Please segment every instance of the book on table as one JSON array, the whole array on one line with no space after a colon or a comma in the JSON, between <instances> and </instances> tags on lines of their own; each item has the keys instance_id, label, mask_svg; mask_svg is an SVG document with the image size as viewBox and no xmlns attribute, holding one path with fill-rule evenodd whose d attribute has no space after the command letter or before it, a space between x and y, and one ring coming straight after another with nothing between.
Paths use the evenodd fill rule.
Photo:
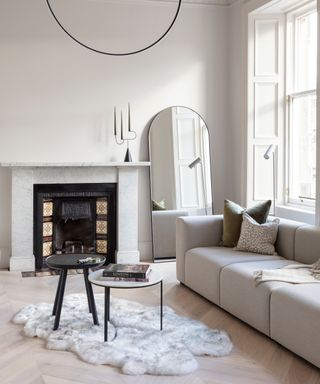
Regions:
<instances>
[{"instance_id":1,"label":"book on table","mask_svg":"<svg viewBox=\"0 0 320 384\"><path fill-rule=\"evenodd\" d=\"M152 267L148 264L114 264L110 263L103 271L102 276L106 278L121 279L136 279L130 281L140 281L138 279L142 279L142 281L147 281ZM126 280L129 281L131 280Z\"/></svg>"},{"instance_id":2,"label":"book on table","mask_svg":"<svg viewBox=\"0 0 320 384\"><path fill-rule=\"evenodd\" d=\"M106 277L102 276L103 280L106 281L117 281L134 282L149 282L149 277L143 278L135 278L117 277Z\"/></svg>"}]
</instances>

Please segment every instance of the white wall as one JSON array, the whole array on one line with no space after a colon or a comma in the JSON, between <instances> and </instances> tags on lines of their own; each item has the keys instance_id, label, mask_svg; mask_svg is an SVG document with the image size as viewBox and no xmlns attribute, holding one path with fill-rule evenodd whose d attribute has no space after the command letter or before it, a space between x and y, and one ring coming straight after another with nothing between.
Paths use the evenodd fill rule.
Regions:
<instances>
[{"instance_id":1,"label":"white wall","mask_svg":"<svg viewBox=\"0 0 320 384\"><path fill-rule=\"evenodd\" d=\"M0 48L1 54L0 77L0 161L90 161L123 160L126 148L115 145L112 134L113 105L124 107L129 100L132 107L132 126L138 133L138 139L132 145L132 155L135 160L147 160L147 130L150 119L159 111L170 105L182 105L192 108L202 115L210 129L214 184L214 203L216 211L221 211L225 194L227 154L225 150L227 123L227 19L228 8L220 6L196 6L184 4L176 24L168 36L155 47L143 53L128 57L113 57L96 54L77 45L59 29L49 12L45 1L33 0L0 0ZM144 259L151 257L151 243L149 200L149 179L147 171L141 171L140 184L139 231L140 249ZM10 231L9 212L10 200L9 177L6 170L0 170L0 249L8 248L10 243ZM8 265L8 261L2 260L1 267Z\"/></svg>"},{"instance_id":2,"label":"white wall","mask_svg":"<svg viewBox=\"0 0 320 384\"><path fill-rule=\"evenodd\" d=\"M227 167L229 170L226 190L228 191L226 198L230 199L245 205L245 200L244 189L246 177L245 168L246 164L244 162L246 150L245 117L245 85L246 83L244 62L245 56L245 43L243 39L243 2L239 2L229 7L229 29L228 40L229 46L228 55L228 74L229 109L228 122L229 129L228 132L228 154Z\"/></svg>"},{"instance_id":3,"label":"white wall","mask_svg":"<svg viewBox=\"0 0 320 384\"><path fill-rule=\"evenodd\" d=\"M247 123L246 119L247 101L247 43L248 13L257 8L267 3L270 0L239 0L229 7L229 32L228 39L229 43L228 92L229 92L228 137L229 156L227 166L229 170L229 178L226 185L227 197L243 205L246 205L246 186L247 174L246 170L247 162Z\"/></svg>"},{"instance_id":4,"label":"white wall","mask_svg":"<svg viewBox=\"0 0 320 384\"><path fill-rule=\"evenodd\" d=\"M151 169L151 195L152 199L158 202L164 200L166 209L176 209L175 177L174 170L173 136L172 125L172 109L168 108L160 113L154 120L150 132L150 147Z\"/></svg>"},{"instance_id":5,"label":"white wall","mask_svg":"<svg viewBox=\"0 0 320 384\"><path fill-rule=\"evenodd\" d=\"M318 66L317 77L318 75L317 82L317 140L317 169L319 173L320 167L320 92L319 94L320 86L320 28L318 27ZM320 178L318 177L317 176L316 195L316 211L315 224L320 227ZM318 25L319 27L320 25L320 1L317 1L318 21Z\"/></svg>"}]
</instances>

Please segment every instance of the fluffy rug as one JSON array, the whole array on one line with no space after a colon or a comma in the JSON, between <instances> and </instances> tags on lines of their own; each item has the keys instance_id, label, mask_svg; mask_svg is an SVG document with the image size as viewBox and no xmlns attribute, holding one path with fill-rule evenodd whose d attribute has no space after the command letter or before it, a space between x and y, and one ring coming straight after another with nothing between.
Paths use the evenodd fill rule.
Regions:
<instances>
[{"instance_id":1,"label":"fluffy rug","mask_svg":"<svg viewBox=\"0 0 320 384\"><path fill-rule=\"evenodd\" d=\"M108 342L104 342L103 320L104 316L103 294L96 294L95 298L101 326L93 325L91 315L88 311L87 298L83 293L65 296L62 310L59 330L52 331L54 319L51 315L52 309L52 304L44 303L29 305L22 309L12 320L17 324L24 324L24 333L30 337L39 337L46 340L48 349L73 351L84 361L93 364L107 364L121 368L124 373L130 375L140 375L146 373L156 375L181 375L190 373L196 370L198 366L195 356L207 355L212 356L223 356L230 353L233 346L226 332L209 328L201 322L179 316L170 308L164 305L163 331L160 332L159 307L148 307L135 302L112 298L110 307L111 315L109 326Z\"/></svg>"}]
</instances>

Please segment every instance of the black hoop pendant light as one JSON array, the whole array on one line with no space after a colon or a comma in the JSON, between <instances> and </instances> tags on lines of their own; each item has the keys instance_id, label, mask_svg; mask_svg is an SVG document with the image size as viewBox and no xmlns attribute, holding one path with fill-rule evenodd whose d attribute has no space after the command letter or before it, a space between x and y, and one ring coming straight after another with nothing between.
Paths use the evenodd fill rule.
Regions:
<instances>
[{"instance_id":1,"label":"black hoop pendant light","mask_svg":"<svg viewBox=\"0 0 320 384\"><path fill-rule=\"evenodd\" d=\"M173 19L171 23L167 29L162 36L161 36L155 41L144 48L136 50L129 52L121 53L117 53L109 52L97 49L94 48L88 45L83 43L76 38L68 31L66 27L63 26L54 12L51 6L50 1L51 0L46 0L49 9L53 17L62 30L72 39L77 43L82 46L94 52L106 55L117 56L126 56L136 54L142 52L151 48L161 41L169 32L173 26L177 18L180 11L181 5L182 0L179 0L177 7L177 9Z\"/></svg>"}]
</instances>

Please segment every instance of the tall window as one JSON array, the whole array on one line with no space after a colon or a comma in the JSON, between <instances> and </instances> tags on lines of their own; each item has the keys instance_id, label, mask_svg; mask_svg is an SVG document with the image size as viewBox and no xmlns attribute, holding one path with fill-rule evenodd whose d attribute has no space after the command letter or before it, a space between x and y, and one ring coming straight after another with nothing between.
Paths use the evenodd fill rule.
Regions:
<instances>
[{"instance_id":1,"label":"tall window","mask_svg":"<svg viewBox=\"0 0 320 384\"><path fill-rule=\"evenodd\" d=\"M248 102L247 119L248 123L247 140L247 204L272 198L274 193L276 202L275 213L294 219L297 208L306 208L311 211L315 208L316 164L316 107L317 55L317 1L301 0L300 6L295 2L276 0L269 3L249 14L248 23ZM271 161L264 158L264 154L271 143L275 149ZM305 215L305 219L309 219L311 212Z\"/></svg>"},{"instance_id":2,"label":"tall window","mask_svg":"<svg viewBox=\"0 0 320 384\"><path fill-rule=\"evenodd\" d=\"M316 170L316 91L317 69L317 14L315 6L311 7L309 6L288 14L287 21L287 66L286 87L287 93L287 139L287 176L287 203L313 207L315 200Z\"/></svg>"}]
</instances>

